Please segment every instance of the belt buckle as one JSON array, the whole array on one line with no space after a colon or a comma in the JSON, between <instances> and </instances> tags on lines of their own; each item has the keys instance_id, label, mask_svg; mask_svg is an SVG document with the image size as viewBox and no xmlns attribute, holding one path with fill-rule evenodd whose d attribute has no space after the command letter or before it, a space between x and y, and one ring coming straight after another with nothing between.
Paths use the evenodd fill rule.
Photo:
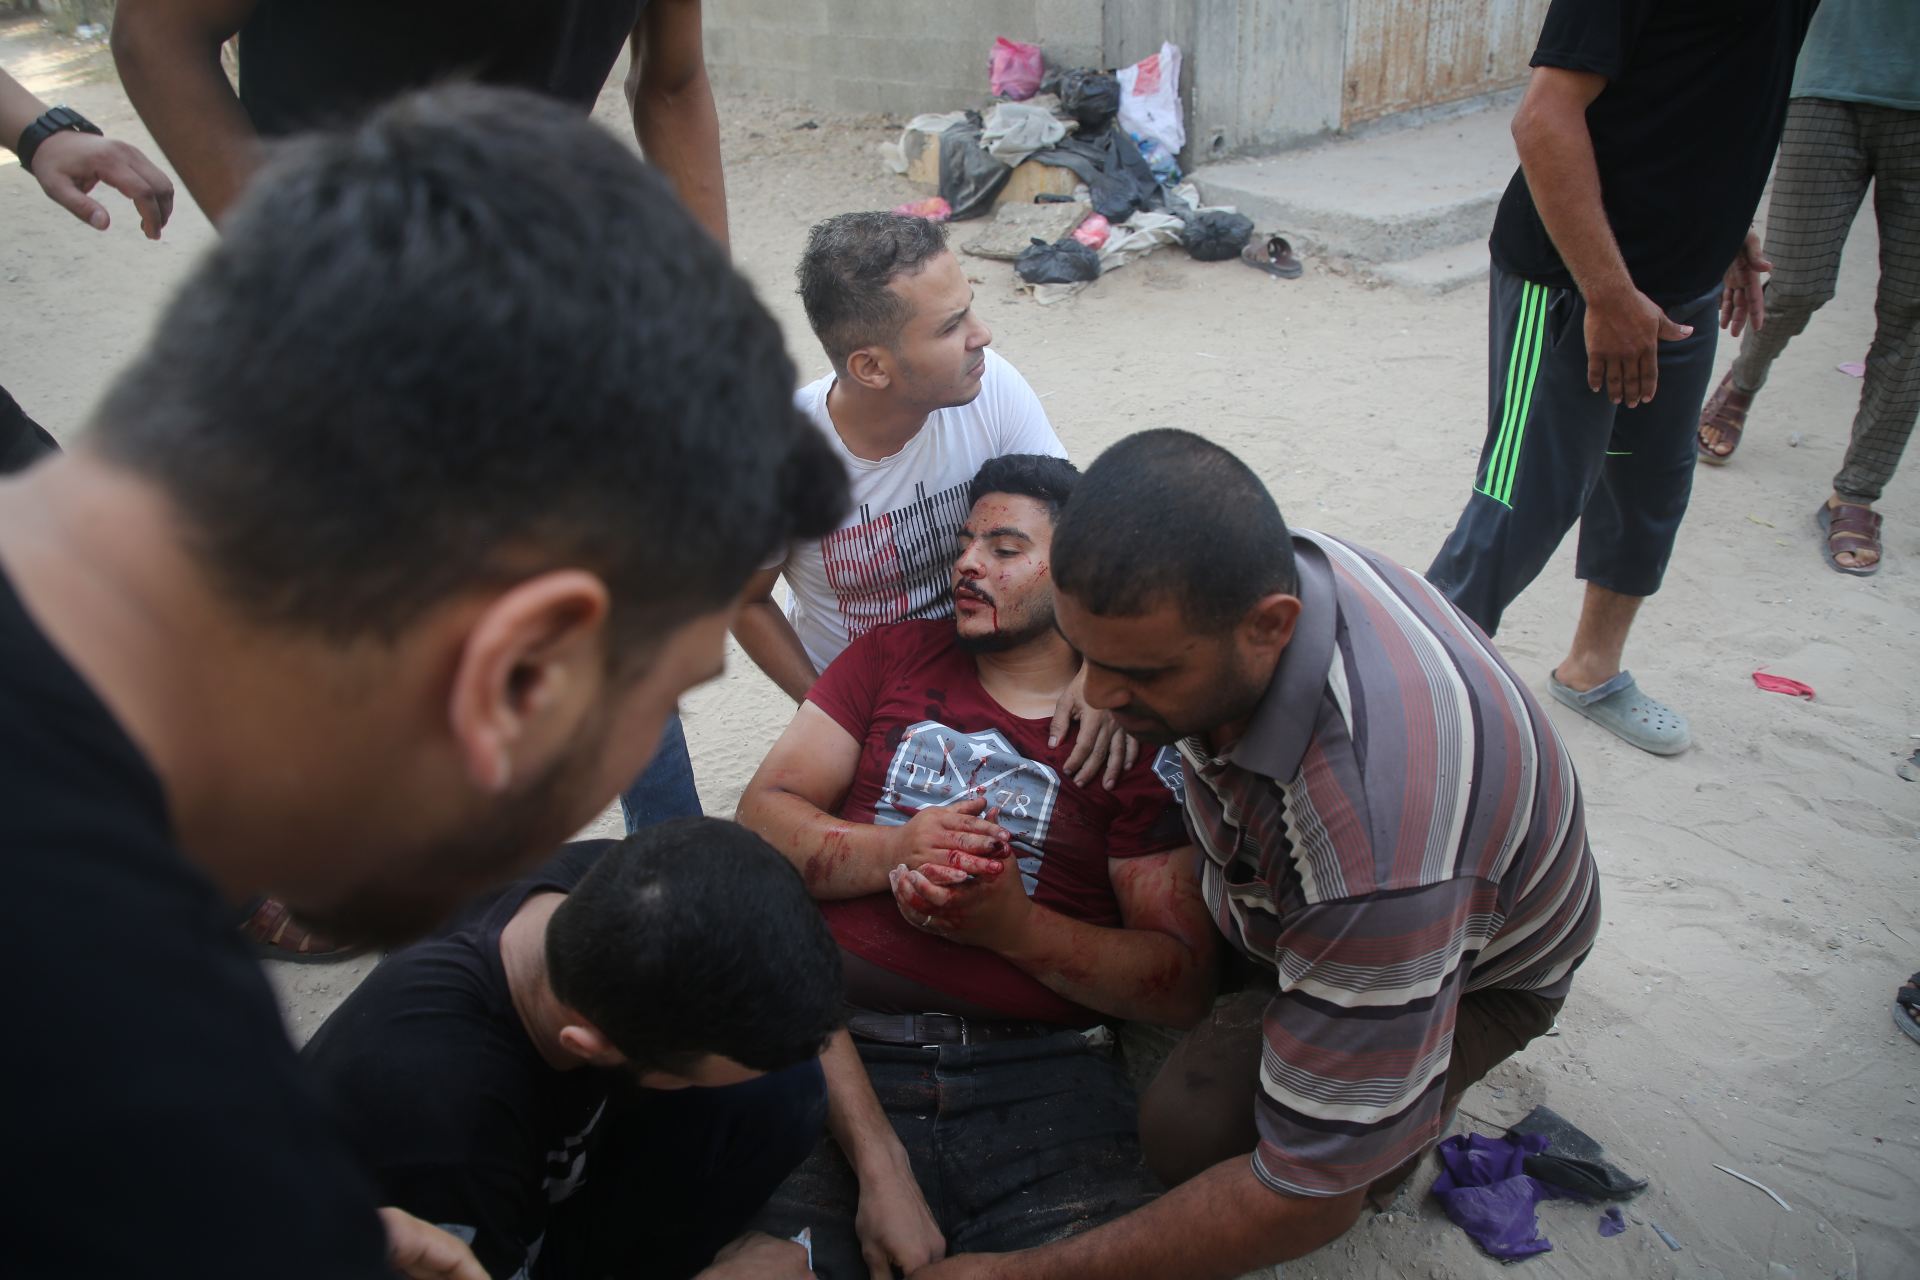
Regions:
<instances>
[{"instance_id":1,"label":"belt buckle","mask_svg":"<svg viewBox=\"0 0 1920 1280\"><path fill-rule=\"evenodd\" d=\"M958 1023L960 1030L959 1044L964 1047L970 1043L967 1020L956 1015L936 1013L924 1013L919 1016L923 1019L943 1019ZM920 1045L923 1050L937 1050L947 1047L951 1047L951 1043L937 1043Z\"/></svg>"}]
</instances>

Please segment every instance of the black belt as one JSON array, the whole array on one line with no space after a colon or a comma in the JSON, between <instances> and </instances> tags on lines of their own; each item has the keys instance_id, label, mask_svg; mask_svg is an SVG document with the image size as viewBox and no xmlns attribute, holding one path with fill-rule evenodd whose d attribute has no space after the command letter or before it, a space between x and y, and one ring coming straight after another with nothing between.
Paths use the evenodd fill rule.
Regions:
<instances>
[{"instance_id":1,"label":"black belt","mask_svg":"<svg viewBox=\"0 0 1920 1280\"><path fill-rule=\"evenodd\" d=\"M938 1047L1041 1038L1076 1029L1038 1021L982 1020L937 1013L917 1014L885 1014L857 1010L847 1018L847 1029L855 1038L883 1044L924 1047Z\"/></svg>"}]
</instances>

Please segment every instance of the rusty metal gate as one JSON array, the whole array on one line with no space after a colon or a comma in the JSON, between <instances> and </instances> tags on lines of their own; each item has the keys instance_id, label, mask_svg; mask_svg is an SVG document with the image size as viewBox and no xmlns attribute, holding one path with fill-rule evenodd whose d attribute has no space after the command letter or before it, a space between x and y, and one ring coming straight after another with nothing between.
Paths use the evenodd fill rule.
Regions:
<instances>
[{"instance_id":1,"label":"rusty metal gate","mask_svg":"<svg viewBox=\"0 0 1920 1280\"><path fill-rule=\"evenodd\" d=\"M1349 0L1342 128L1393 113L1451 102L1522 84L1549 0Z\"/></svg>"}]
</instances>

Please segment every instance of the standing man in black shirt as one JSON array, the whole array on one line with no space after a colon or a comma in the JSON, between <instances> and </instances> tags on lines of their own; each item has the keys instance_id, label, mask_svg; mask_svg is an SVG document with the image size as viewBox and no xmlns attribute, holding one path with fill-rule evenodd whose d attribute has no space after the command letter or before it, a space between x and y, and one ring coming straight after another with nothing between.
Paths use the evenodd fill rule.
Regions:
<instances>
[{"instance_id":1,"label":"standing man in black shirt","mask_svg":"<svg viewBox=\"0 0 1920 1280\"><path fill-rule=\"evenodd\" d=\"M739 593L774 548L835 528L845 507L844 470L790 403L794 374L777 324L663 184L622 145L569 110L527 93L465 88L404 99L349 133L284 143L69 450L0 485L0 842L0 967L8 972L0 1090L11 1101L0 1179L7 1277L151 1276L366 1280L388 1275L389 1244L410 1275L476 1275L463 1244L399 1214L383 1238L373 1192L300 1071L263 972L230 924L239 900L272 893L309 921L351 939L402 941L560 845L631 779L684 690L718 674Z\"/></svg>"},{"instance_id":2,"label":"standing man in black shirt","mask_svg":"<svg viewBox=\"0 0 1920 1280\"><path fill-rule=\"evenodd\" d=\"M1532 62L1534 75L1512 125L1521 164L1500 205L1492 236L1489 427L1472 496L1427 576L1490 635L1510 602L1536 577L1576 519L1582 524L1576 572L1588 585L1573 643L1548 683L1554 697L1637 747L1658 754L1677 754L1691 742L1685 717L1642 692L1621 663L1625 641L1641 602L1659 588L1691 490L1695 427L1714 357L1716 313L1733 336L1763 322L1762 259L1751 221L1778 142L1797 53L1817 0L1553 0Z\"/></svg>"},{"instance_id":3,"label":"standing man in black shirt","mask_svg":"<svg viewBox=\"0 0 1920 1280\"><path fill-rule=\"evenodd\" d=\"M744 1233L748 1222L820 1139L828 1107L819 1054L842 1012L839 951L797 872L758 836L730 822L691 817L648 828L621 841L570 844L543 869L472 911L461 925L388 956L313 1035L301 1057L330 1099L383 1200L467 1239L490 1276L593 1280L611 1276L720 1280L757 1276L750 1254L799 1262L795 1246ZM715 1255L731 1243L738 1252L716 1264Z\"/></svg>"},{"instance_id":4,"label":"standing man in black shirt","mask_svg":"<svg viewBox=\"0 0 1920 1280\"><path fill-rule=\"evenodd\" d=\"M527 89L590 112L624 44L633 49L625 88L636 136L647 158L672 184L699 224L724 247L729 239L717 114L703 55L701 0L352 0L121 0L112 28L112 49L129 98L207 216L218 225L260 162L260 139L349 123L398 94L452 78ZM628 827L702 812L683 728L677 714L668 718L648 767L621 794ZM276 901L252 904L245 931L265 957L305 962L339 960L353 950L298 926ZM238 95L221 65L221 46L238 35Z\"/></svg>"},{"instance_id":5,"label":"standing man in black shirt","mask_svg":"<svg viewBox=\"0 0 1920 1280\"><path fill-rule=\"evenodd\" d=\"M451 78L528 89L590 111L625 43L633 47L626 87L636 136L648 159L666 175L699 223L724 246L728 237L717 115L704 63L701 0L411 0L397 5L375 0L120 0L112 29L112 50L129 98L209 219L219 224L260 161L259 138L346 124L398 94ZM221 65L221 45L237 34L240 70L237 96Z\"/></svg>"}]
</instances>

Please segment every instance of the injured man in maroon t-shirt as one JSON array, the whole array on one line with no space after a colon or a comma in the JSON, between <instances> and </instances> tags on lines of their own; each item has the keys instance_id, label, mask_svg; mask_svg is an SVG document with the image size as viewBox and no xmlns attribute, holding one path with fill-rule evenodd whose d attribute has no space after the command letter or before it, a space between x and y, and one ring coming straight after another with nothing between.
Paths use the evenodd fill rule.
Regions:
<instances>
[{"instance_id":1,"label":"injured man in maroon t-shirt","mask_svg":"<svg viewBox=\"0 0 1920 1280\"><path fill-rule=\"evenodd\" d=\"M955 617L882 627L854 641L822 675L744 793L737 816L799 867L842 949L850 1005L848 1029L826 1052L832 1137L787 1181L758 1225L789 1237L810 1228L815 1272L829 1280L870 1280L954 1253L1011 1251L1060 1238L1133 1210L1160 1190L1139 1156L1136 1099L1114 1057L1110 1022L1136 1020L1186 1028L1208 1012L1214 989L1214 935L1178 807L1179 763L1172 751L1135 761L1111 788L1074 783L1064 768L1071 741L1048 742L1054 707L1080 673L1080 660L1054 627L1049 555L1053 525L1078 473L1063 459L1014 454L987 462L973 481L952 575Z\"/></svg>"}]
</instances>

